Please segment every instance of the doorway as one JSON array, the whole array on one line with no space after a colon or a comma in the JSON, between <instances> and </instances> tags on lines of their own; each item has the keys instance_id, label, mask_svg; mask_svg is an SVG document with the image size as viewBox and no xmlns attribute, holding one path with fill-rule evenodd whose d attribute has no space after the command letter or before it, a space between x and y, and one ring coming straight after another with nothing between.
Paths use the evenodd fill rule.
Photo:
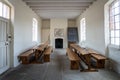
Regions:
<instances>
[{"instance_id":1,"label":"doorway","mask_svg":"<svg viewBox=\"0 0 120 80\"><path fill-rule=\"evenodd\" d=\"M7 70L9 67L9 42L8 38L9 32L9 21L10 20L6 19L0 17L0 74Z\"/></svg>"},{"instance_id":2,"label":"doorway","mask_svg":"<svg viewBox=\"0 0 120 80\"><path fill-rule=\"evenodd\" d=\"M55 39L55 48L63 48L63 39L59 38Z\"/></svg>"}]
</instances>

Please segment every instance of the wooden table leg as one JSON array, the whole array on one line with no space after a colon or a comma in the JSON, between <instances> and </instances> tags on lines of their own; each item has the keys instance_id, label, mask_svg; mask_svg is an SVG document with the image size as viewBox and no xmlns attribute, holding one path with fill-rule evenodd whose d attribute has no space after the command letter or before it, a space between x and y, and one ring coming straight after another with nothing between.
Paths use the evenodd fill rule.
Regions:
<instances>
[{"instance_id":1,"label":"wooden table leg","mask_svg":"<svg viewBox=\"0 0 120 80\"><path fill-rule=\"evenodd\" d=\"M88 69L84 69L80 71L82 72L94 72L99 71L97 69L93 68L92 69L91 62L91 56L92 55L89 54L85 55L86 62L88 66Z\"/></svg>"}]
</instances>

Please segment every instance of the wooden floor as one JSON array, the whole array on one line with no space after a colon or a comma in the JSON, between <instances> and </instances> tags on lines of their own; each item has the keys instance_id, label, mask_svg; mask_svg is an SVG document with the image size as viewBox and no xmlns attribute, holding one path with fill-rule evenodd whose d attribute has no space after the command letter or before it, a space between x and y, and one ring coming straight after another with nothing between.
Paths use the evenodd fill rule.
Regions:
<instances>
[{"instance_id":1,"label":"wooden floor","mask_svg":"<svg viewBox=\"0 0 120 80\"><path fill-rule=\"evenodd\" d=\"M65 49L58 49L54 50L54 51L51 56L51 61L47 63L41 64L33 64L25 65L21 65L14 69L9 71L6 73L0 76L0 80L120 80L120 76L116 73L106 69L99 70L98 72L80 72L80 70L70 70L70 63L68 59L65 54L66 53Z\"/></svg>"}]
</instances>

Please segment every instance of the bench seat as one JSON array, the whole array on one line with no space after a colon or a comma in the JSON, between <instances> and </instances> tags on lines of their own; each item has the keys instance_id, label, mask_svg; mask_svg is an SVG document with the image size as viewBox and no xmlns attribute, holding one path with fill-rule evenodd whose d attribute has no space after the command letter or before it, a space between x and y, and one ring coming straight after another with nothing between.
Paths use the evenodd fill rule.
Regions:
<instances>
[{"instance_id":1,"label":"bench seat","mask_svg":"<svg viewBox=\"0 0 120 80\"><path fill-rule=\"evenodd\" d=\"M95 64L96 68L104 68L105 64L106 57L100 54L93 53L92 55L91 53L91 57L96 60L96 66Z\"/></svg>"},{"instance_id":2,"label":"bench seat","mask_svg":"<svg viewBox=\"0 0 120 80\"><path fill-rule=\"evenodd\" d=\"M24 52L18 56L19 60L22 61L22 64L29 64L34 58L34 51L33 50L29 50L25 52Z\"/></svg>"},{"instance_id":3,"label":"bench seat","mask_svg":"<svg viewBox=\"0 0 120 80\"><path fill-rule=\"evenodd\" d=\"M73 70L78 70L79 69L79 65L80 59L77 54L68 48L67 47L67 52L66 52L68 57L70 61L70 69Z\"/></svg>"}]
</instances>

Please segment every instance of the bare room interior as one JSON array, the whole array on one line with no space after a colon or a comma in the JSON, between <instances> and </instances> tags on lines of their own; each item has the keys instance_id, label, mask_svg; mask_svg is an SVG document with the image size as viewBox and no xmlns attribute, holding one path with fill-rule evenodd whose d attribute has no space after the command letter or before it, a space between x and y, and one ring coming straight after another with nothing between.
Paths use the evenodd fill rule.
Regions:
<instances>
[{"instance_id":1,"label":"bare room interior","mask_svg":"<svg viewBox=\"0 0 120 80\"><path fill-rule=\"evenodd\" d=\"M120 0L0 0L0 80L120 80Z\"/></svg>"}]
</instances>

